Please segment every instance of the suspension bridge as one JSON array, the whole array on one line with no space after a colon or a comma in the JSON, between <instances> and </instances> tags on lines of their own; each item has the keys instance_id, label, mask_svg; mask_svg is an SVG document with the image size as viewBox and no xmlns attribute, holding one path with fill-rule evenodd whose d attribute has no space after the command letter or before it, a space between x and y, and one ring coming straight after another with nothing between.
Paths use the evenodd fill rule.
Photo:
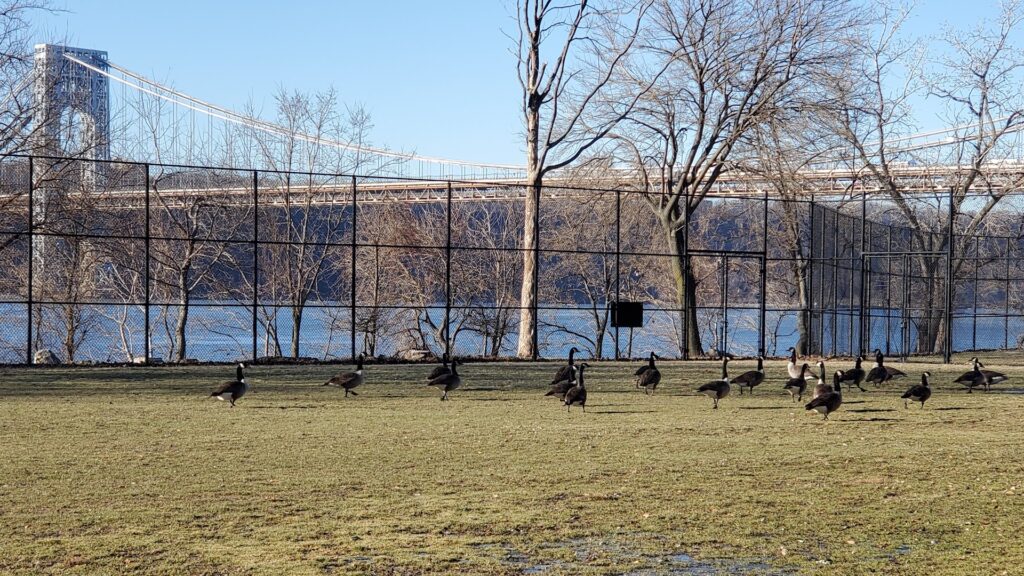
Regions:
<instances>
[{"instance_id":1,"label":"suspension bridge","mask_svg":"<svg viewBox=\"0 0 1024 576\"><path fill-rule=\"evenodd\" d=\"M316 202L335 203L350 196L356 187L362 201L434 202L444 200L505 200L525 197L525 166L467 161L387 149L298 130L197 98L112 62L104 51L45 44L36 47L34 72L30 83L39 124L35 149L86 160L160 164L168 172L230 165L232 170L246 169L308 173L310 183L316 180ZM864 166L839 159L798 172L805 191L827 196L871 193L879 188ZM906 162L890 165L902 188L908 192L929 193L947 189L964 168L947 162ZM931 153L936 157L975 136L971 126L956 126L888 140L890 158ZM546 178L546 193L554 196L598 189L640 189L638 176L635 170L615 169L596 179L557 173ZM989 161L984 191L1020 187L1024 177L1022 126L1009 133L1002 159ZM334 150L336 173L324 173L321 167L308 165L268 166L259 159L289 145ZM250 186L244 183L208 184L201 192L224 198L251 196L256 187L262 202L277 204L301 188L277 178L262 186ZM763 175L737 170L724 172L711 192L716 195L775 195L775 186ZM128 204L139 201L138 186L119 188L107 185L107 197ZM168 198L197 194L196 186L163 189ZM357 179L336 177L341 174L359 174Z\"/></svg>"}]
</instances>

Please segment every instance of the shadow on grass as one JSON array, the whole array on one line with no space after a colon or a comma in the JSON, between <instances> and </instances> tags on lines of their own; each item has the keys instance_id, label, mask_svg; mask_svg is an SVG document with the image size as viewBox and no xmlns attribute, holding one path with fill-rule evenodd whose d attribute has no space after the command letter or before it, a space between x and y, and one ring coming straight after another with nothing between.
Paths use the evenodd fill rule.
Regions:
<instances>
[{"instance_id":1,"label":"shadow on grass","mask_svg":"<svg viewBox=\"0 0 1024 576\"><path fill-rule=\"evenodd\" d=\"M897 410L893 409L879 409L864 408L860 409L845 410L848 412L855 413L875 413L894 412Z\"/></svg>"},{"instance_id":2,"label":"shadow on grass","mask_svg":"<svg viewBox=\"0 0 1024 576\"><path fill-rule=\"evenodd\" d=\"M871 417L873 418L860 419L848 420L851 422L898 422L902 420L896 418L889 418Z\"/></svg>"}]
</instances>

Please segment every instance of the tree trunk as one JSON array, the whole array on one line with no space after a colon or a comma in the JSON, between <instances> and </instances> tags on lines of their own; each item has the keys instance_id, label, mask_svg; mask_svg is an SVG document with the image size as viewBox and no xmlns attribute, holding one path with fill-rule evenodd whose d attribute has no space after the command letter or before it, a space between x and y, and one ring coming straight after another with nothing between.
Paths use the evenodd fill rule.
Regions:
<instances>
[{"instance_id":1,"label":"tree trunk","mask_svg":"<svg viewBox=\"0 0 1024 576\"><path fill-rule=\"evenodd\" d=\"M189 310L189 298L187 293L183 293L180 299L176 323L175 334L177 343L176 360L180 362L185 360L187 343L186 336L186 327Z\"/></svg>"},{"instance_id":2,"label":"tree trunk","mask_svg":"<svg viewBox=\"0 0 1024 576\"><path fill-rule=\"evenodd\" d=\"M524 209L523 257L522 278L520 301L520 320L517 353L518 358L533 358L537 353L535 342L537 327L537 317L535 308L537 304L535 287L538 281L538 263L536 257L537 239L536 218L539 208L538 204L542 186L540 174L532 171L529 180L532 184L528 190Z\"/></svg>"},{"instance_id":3,"label":"tree trunk","mask_svg":"<svg viewBox=\"0 0 1024 576\"><path fill-rule=\"evenodd\" d=\"M291 355L294 358L298 358L300 354L300 338L304 307L300 304L296 304L292 306Z\"/></svg>"},{"instance_id":4,"label":"tree trunk","mask_svg":"<svg viewBox=\"0 0 1024 576\"><path fill-rule=\"evenodd\" d=\"M796 214L792 202L788 200L783 203L783 216L785 220L783 228L789 237L789 254L791 258L791 270L797 282L798 300L799 309L797 322L798 340L795 347L798 354L804 356L811 354L810 346L811 318L811 305L808 285L809 259L805 257L804 248L799 225L800 217ZM821 350L815 352L820 354Z\"/></svg>"},{"instance_id":5,"label":"tree trunk","mask_svg":"<svg viewBox=\"0 0 1024 576\"><path fill-rule=\"evenodd\" d=\"M921 261L921 267L924 278L923 284L928 287L926 299L923 306L925 316L918 324L918 331L917 352L923 354L941 353L944 340L941 336L944 329L944 306L939 306L940 302L944 304L945 300L944 295L936 294L937 288L945 288L936 285L939 258L922 256Z\"/></svg>"},{"instance_id":6,"label":"tree trunk","mask_svg":"<svg viewBox=\"0 0 1024 576\"><path fill-rule=\"evenodd\" d=\"M688 261L689 257L685 254L686 235L682 229L674 230L670 225L666 225L668 232L668 241L670 248L673 275L676 291L676 303L681 323L685 332L686 338L685 356L689 358L698 357L704 355L697 320L695 282L691 262Z\"/></svg>"}]
</instances>

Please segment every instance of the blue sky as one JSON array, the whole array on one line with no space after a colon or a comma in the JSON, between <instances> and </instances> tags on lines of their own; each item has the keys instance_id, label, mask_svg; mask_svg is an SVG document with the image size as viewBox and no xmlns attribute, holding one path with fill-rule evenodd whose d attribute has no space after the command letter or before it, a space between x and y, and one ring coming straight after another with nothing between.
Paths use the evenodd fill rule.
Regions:
<instances>
[{"instance_id":1,"label":"blue sky","mask_svg":"<svg viewBox=\"0 0 1024 576\"><path fill-rule=\"evenodd\" d=\"M439 2L408 0L294 0L287 2L264 0L172 0L163 1L93 0L54 0L65 12L36 18L39 39L62 38L76 46L106 50L112 61L204 100L239 110L249 99L268 109L277 88L314 92L334 85L344 101L363 103L373 115L375 143L427 155L485 162L522 164L523 159L515 64L507 32L514 32L513 7L505 0L446 0ZM926 36L939 33L944 23L966 24L994 14L995 0L920 0L908 31ZM919 122L924 130L940 126L933 111L922 105Z\"/></svg>"}]
</instances>

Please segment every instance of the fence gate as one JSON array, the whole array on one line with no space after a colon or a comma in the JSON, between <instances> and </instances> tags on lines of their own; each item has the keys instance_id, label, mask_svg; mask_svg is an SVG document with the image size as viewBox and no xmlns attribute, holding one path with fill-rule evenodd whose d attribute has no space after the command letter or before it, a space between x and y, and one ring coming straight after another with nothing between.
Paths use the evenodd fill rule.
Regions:
<instances>
[{"instance_id":1,"label":"fence gate","mask_svg":"<svg viewBox=\"0 0 1024 576\"><path fill-rule=\"evenodd\" d=\"M905 359L908 355L946 353L950 348L948 324L953 322L948 312L953 304L947 301L951 295L946 280L948 255L944 252L903 251L899 252L866 252L861 257L861 303L858 322L860 329L859 353L866 355L877 348L889 355Z\"/></svg>"},{"instance_id":2,"label":"fence gate","mask_svg":"<svg viewBox=\"0 0 1024 576\"><path fill-rule=\"evenodd\" d=\"M708 280L717 279L717 294L712 290L698 288L697 314L703 338L709 345L705 347L706 352L727 353L749 356L763 354L765 349L766 279L766 257L763 251L689 250L690 262L698 269L696 274ZM698 272L702 267L705 273Z\"/></svg>"}]
</instances>

